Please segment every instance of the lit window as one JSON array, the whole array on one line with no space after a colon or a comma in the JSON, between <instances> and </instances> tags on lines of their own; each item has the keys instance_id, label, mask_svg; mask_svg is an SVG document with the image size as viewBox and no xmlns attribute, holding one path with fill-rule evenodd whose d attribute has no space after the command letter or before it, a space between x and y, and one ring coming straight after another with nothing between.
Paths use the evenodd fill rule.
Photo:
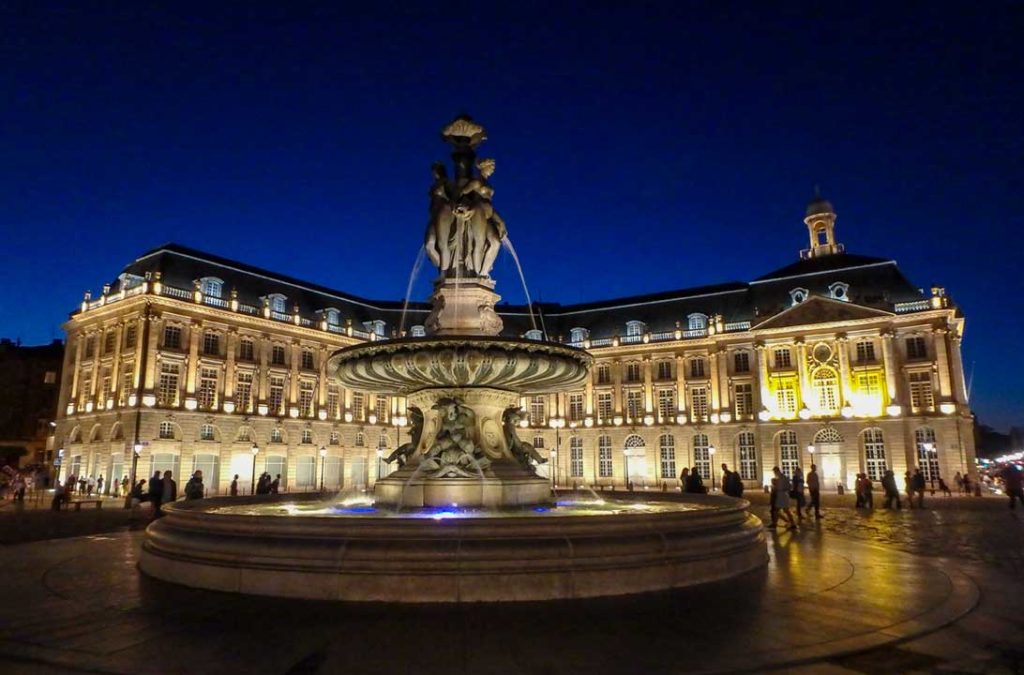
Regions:
<instances>
[{"instance_id":1,"label":"lit window","mask_svg":"<svg viewBox=\"0 0 1024 675\"><path fill-rule=\"evenodd\" d=\"M178 364L164 362L160 364L160 375L158 383L157 396L157 401L160 406L172 406L177 405L179 378L179 368Z\"/></svg>"},{"instance_id":2,"label":"lit window","mask_svg":"<svg viewBox=\"0 0 1024 675\"><path fill-rule=\"evenodd\" d=\"M741 432L737 438L737 444L740 476L744 480L755 480L757 477L757 463L755 437L752 432Z\"/></svg>"},{"instance_id":3,"label":"lit window","mask_svg":"<svg viewBox=\"0 0 1024 675\"><path fill-rule=\"evenodd\" d=\"M844 301L848 301L849 298L848 293L849 285L842 282L836 282L829 285L829 295L834 299Z\"/></svg>"},{"instance_id":4,"label":"lit window","mask_svg":"<svg viewBox=\"0 0 1024 675\"><path fill-rule=\"evenodd\" d=\"M796 413L796 407L797 401L795 380L787 379L777 383L775 391L776 405L778 414L783 417L793 417Z\"/></svg>"},{"instance_id":5,"label":"lit window","mask_svg":"<svg viewBox=\"0 0 1024 675\"><path fill-rule=\"evenodd\" d=\"M543 426L546 418L545 401L544 396L533 396L530 401L530 424L536 427Z\"/></svg>"},{"instance_id":6,"label":"lit window","mask_svg":"<svg viewBox=\"0 0 1024 675\"><path fill-rule=\"evenodd\" d=\"M734 385L734 395L736 416L741 419L753 415L753 389L751 384L747 383Z\"/></svg>"},{"instance_id":7,"label":"lit window","mask_svg":"<svg viewBox=\"0 0 1024 675\"><path fill-rule=\"evenodd\" d=\"M268 296L270 308L273 312L282 313L286 313L286 305L287 297L281 294L273 294Z\"/></svg>"},{"instance_id":8,"label":"lit window","mask_svg":"<svg viewBox=\"0 0 1024 675\"><path fill-rule=\"evenodd\" d=\"M750 364L749 353L744 351L734 352L734 373L747 373L750 369Z\"/></svg>"},{"instance_id":9,"label":"lit window","mask_svg":"<svg viewBox=\"0 0 1024 675\"><path fill-rule=\"evenodd\" d=\"M588 339L589 335L589 331L585 328L578 327L570 329L570 342L576 344L581 343Z\"/></svg>"},{"instance_id":10,"label":"lit window","mask_svg":"<svg viewBox=\"0 0 1024 675\"><path fill-rule=\"evenodd\" d=\"M606 478L612 477L613 473L612 446L611 436L603 435L598 438L598 459L599 465L598 467L599 477Z\"/></svg>"},{"instance_id":11,"label":"lit window","mask_svg":"<svg viewBox=\"0 0 1024 675\"><path fill-rule=\"evenodd\" d=\"M675 437L669 434L664 434L659 437L659 450L661 477L664 479L674 479L676 475Z\"/></svg>"},{"instance_id":12,"label":"lit window","mask_svg":"<svg viewBox=\"0 0 1024 675\"><path fill-rule=\"evenodd\" d=\"M644 392L639 390L631 390L626 392L627 416L632 420L638 420L642 418L645 412L644 401Z\"/></svg>"},{"instance_id":13,"label":"lit window","mask_svg":"<svg viewBox=\"0 0 1024 675\"><path fill-rule=\"evenodd\" d=\"M340 391L338 385L329 385L327 393L327 414L330 419L338 419L339 412Z\"/></svg>"},{"instance_id":14,"label":"lit window","mask_svg":"<svg viewBox=\"0 0 1024 675\"><path fill-rule=\"evenodd\" d=\"M302 430L301 443L306 444L313 444L313 435L311 430L307 428Z\"/></svg>"},{"instance_id":15,"label":"lit window","mask_svg":"<svg viewBox=\"0 0 1024 675\"><path fill-rule=\"evenodd\" d=\"M309 417L313 415L314 388L315 383L311 381L300 381L299 402L299 409L302 416Z\"/></svg>"},{"instance_id":16,"label":"lit window","mask_svg":"<svg viewBox=\"0 0 1024 675\"><path fill-rule=\"evenodd\" d=\"M795 470L799 465L800 452L795 431L789 430L780 432L777 436L778 447L780 462L780 470L787 476L791 476Z\"/></svg>"},{"instance_id":17,"label":"lit window","mask_svg":"<svg viewBox=\"0 0 1024 675\"><path fill-rule=\"evenodd\" d=\"M583 438L574 435L570 440L570 477L575 478L582 478L584 474L583 443Z\"/></svg>"},{"instance_id":18,"label":"lit window","mask_svg":"<svg viewBox=\"0 0 1024 675\"><path fill-rule=\"evenodd\" d=\"M375 414L379 423L386 423L389 416L390 408L390 404L388 398L383 395L378 395L375 400Z\"/></svg>"},{"instance_id":19,"label":"lit window","mask_svg":"<svg viewBox=\"0 0 1024 675\"><path fill-rule=\"evenodd\" d=\"M582 421L584 414L584 395L576 393L578 394L570 394L568 398L568 415L569 421L577 422Z\"/></svg>"},{"instance_id":20,"label":"lit window","mask_svg":"<svg viewBox=\"0 0 1024 675\"><path fill-rule=\"evenodd\" d=\"M410 336L415 337L425 337L426 334L424 325L415 325L410 328Z\"/></svg>"},{"instance_id":21,"label":"lit window","mask_svg":"<svg viewBox=\"0 0 1024 675\"><path fill-rule=\"evenodd\" d=\"M601 392L597 394L597 412L599 420L603 421L607 421L611 420L613 413L613 397L611 392Z\"/></svg>"},{"instance_id":22,"label":"lit window","mask_svg":"<svg viewBox=\"0 0 1024 675\"><path fill-rule=\"evenodd\" d=\"M694 469L699 473L702 478L708 478L711 474L710 444L707 435L701 433L694 436L693 445Z\"/></svg>"},{"instance_id":23,"label":"lit window","mask_svg":"<svg viewBox=\"0 0 1024 675\"><path fill-rule=\"evenodd\" d=\"M353 418L358 421L363 421L365 417L364 395L360 392L352 392L352 408Z\"/></svg>"},{"instance_id":24,"label":"lit window","mask_svg":"<svg viewBox=\"0 0 1024 675\"><path fill-rule=\"evenodd\" d=\"M865 464L868 476L872 480L881 480L887 467L886 460L886 454L883 433L880 429L869 429L864 431L863 436L865 459Z\"/></svg>"},{"instance_id":25,"label":"lit window","mask_svg":"<svg viewBox=\"0 0 1024 675\"><path fill-rule=\"evenodd\" d=\"M252 372L238 372L237 377L235 391L235 400L237 407L240 412L251 412L251 397L253 378Z\"/></svg>"},{"instance_id":26,"label":"lit window","mask_svg":"<svg viewBox=\"0 0 1024 675\"><path fill-rule=\"evenodd\" d=\"M643 322L634 320L626 322L626 337L635 337L640 336L644 333L646 326Z\"/></svg>"},{"instance_id":27,"label":"lit window","mask_svg":"<svg viewBox=\"0 0 1024 675\"><path fill-rule=\"evenodd\" d=\"M278 376L272 376L269 380L269 388L268 405L270 413L274 415L283 415L284 391L285 381L284 377Z\"/></svg>"},{"instance_id":28,"label":"lit window","mask_svg":"<svg viewBox=\"0 0 1024 675\"><path fill-rule=\"evenodd\" d=\"M787 346L783 348L778 348L774 350L774 362L776 368L792 368L791 351Z\"/></svg>"},{"instance_id":29,"label":"lit window","mask_svg":"<svg viewBox=\"0 0 1024 675\"><path fill-rule=\"evenodd\" d=\"M838 379L835 372L829 368L820 368L814 372L812 380L812 387L814 391L818 411L822 413L832 413L838 409Z\"/></svg>"},{"instance_id":30,"label":"lit window","mask_svg":"<svg viewBox=\"0 0 1024 675\"><path fill-rule=\"evenodd\" d=\"M708 322L708 318L706 314L696 313L688 316L687 318L689 330L703 330L707 328Z\"/></svg>"},{"instance_id":31,"label":"lit window","mask_svg":"<svg viewBox=\"0 0 1024 675\"><path fill-rule=\"evenodd\" d=\"M217 278L211 277L206 277L201 279L200 288L201 292L205 297L222 298L223 281Z\"/></svg>"},{"instance_id":32,"label":"lit window","mask_svg":"<svg viewBox=\"0 0 1024 675\"><path fill-rule=\"evenodd\" d=\"M203 424L200 429L200 440L207 441L211 441L215 440L215 430L213 424Z\"/></svg>"},{"instance_id":33,"label":"lit window","mask_svg":"<svg viewBox=\"0 0 1024 675\"><path fill-rule=\"evenodd\" d=\"M326 311L326 320L329 325L336 326L340 323L340 314L338 310L332 308L327 310Z\"/></svg>"},{"instance_id":34,"label":"lit window","mask_svg":"<svg viewBox=\"0 0 1024 675\"><path fill-rule=\"evenodd\" d=\"M669 420L673 419L676 413L676 393L675 389L666 388L658 390L658 413L661 420Z\"/></svg>"},{"instance_id":35,"label":"lit window","mask_svg":"<svg viewBox=\"0 0 1024 675\"><path fill-rule=\"evenodd\" d=\"M911 372L909 376L910 395L912 408L916 411L929 411L933 409L934 405L934 399L931 373L927 372Z\"/></svg>"},{"instance_id":36,"label":"lit window","mask_svg":"<svg viewBox=\"0 0 1024 675\"><path fill-rule=\"evenodd\" d=\"M166 421L162 421L159 426L159 439L175 439L174 430L174 426L172 422Z\"/></svg>"},{"instance_id":37,"label":"lit window","mask_svg":"<svg viewBox=\"0 0 1024 675\"><path fill-rule=\"evenodd\" d=\"M197 392L197 401L200 408L209 410L215 408L218 380L218 370L211 368L200 368L200 375L199 384Z\"/></svg>"},{"instance_id":38,"label":"lit window","mask_svg":"<svg viewBox=\"0 0 1024 675\"><path fill-rule=\"evenodd\" d=\"M704 387L694 387L690 389L691 403L691 408L692 414L697 421L706 421L708 417L708 412L707 389Z\"/></svg>"},{"instance_id":39,"label":"lit window","mask_svg":"<svg viewBox=\"0 0 1024 675\"><path fill-rule=\"evenodd\" d=\"M939 473L938 450L936 443L936 439L934 430L928 427L920 427L915 432L915 438L917 450L917 456L918 464L921 469L925 479L929 481L933 481L939 478Z\"/></svg>"}]
</instances>

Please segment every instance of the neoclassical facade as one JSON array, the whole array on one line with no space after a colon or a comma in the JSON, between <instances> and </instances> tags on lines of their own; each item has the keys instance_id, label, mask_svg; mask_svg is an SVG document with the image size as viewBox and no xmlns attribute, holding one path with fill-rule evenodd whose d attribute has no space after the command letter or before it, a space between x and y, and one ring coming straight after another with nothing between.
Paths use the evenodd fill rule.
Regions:
<instances>
[{"instance_id":1,"label":"neoclassical facade","mask_svg":"<svg viewBox=\"0 0 1024 675\"><path fill-rule=\"evenodd\" d=\"M893 260L848 254L835 237L836 213L827 201L815 198L805 211L809 245L795 263L753 280L577 305L497 306L507 333L567 343L591 351L596 364L583 390L522 398L530 426L519 433L551 460L543 469L558 486L623 487L629 479L637 489L676 489L682 467L696 467L706 479L722 461L739 471L750 488L765 484L775 464L787 471L816 462L827 489L851 485L858 471L877 479L889 467L899 476L916 465L930 478L974 471L973 425L960 361L964 316L939 286L924 292L907 281ZM247 493L255 473L280 474L285 490L366 489L391 469L383 458L407 437L405 401L341 388L326 370L327 358L338 348L363 341L423 334L429 306L413 303L403 316L402 302L367 300L176 245L164 245L137 258L97 298L87 296L65 325L67 341L55 440L62 458L61 475L125 476L137 452L139 479L167 469L182 477L202 468L210 494L225 494L234 475Z\"/></svg>"}]
</instances>

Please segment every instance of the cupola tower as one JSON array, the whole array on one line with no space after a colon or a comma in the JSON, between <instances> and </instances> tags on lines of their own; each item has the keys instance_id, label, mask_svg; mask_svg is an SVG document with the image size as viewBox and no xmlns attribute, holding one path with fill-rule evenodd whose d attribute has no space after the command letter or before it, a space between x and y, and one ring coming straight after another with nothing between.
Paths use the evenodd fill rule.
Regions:
<instances>
[{"instance_id":1,"label":"cupola tower","mask_svg":"<svg viewBox=\"0 0 1024 675\"><path fill-rule=\"evenodd\" d=\"M842 245L835 240L835 223L837 216L831 203L817 193L807 206L804 221L808 228L810 245L804 256L812 258L840 253L844 250Z\"/></svg>"}]
</instances>

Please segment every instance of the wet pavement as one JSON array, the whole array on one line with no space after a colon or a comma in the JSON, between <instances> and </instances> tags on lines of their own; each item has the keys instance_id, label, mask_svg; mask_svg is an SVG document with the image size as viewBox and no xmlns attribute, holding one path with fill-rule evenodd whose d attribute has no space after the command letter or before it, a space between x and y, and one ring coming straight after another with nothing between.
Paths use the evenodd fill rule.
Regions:
<instances>
[{"instance_id":1,"label":"wet pavement","mask_svg":"<svg viewBox=\"0 0 1024 675\"><path fill-rule=\"evenodd\" d=\"M769 535L770 564L765 570L727 583L666 594L582 602L529 605L421 607L342 605L235 596L176 587L142 577L134 568L142 533L111 518L108 533L0 546L4 601L0 606L0 648L4 673L102 672L125 673L209 672L284 673L657 673L783 669L799 673L1021 672L1024 641L1023 511L1011 512L1000 499L952 499L921 511L861 513L834 497L826 499L825 519ZM61 533L73 532L75 522L91 527L84 512L49 516L62 520ZM0 511L0 535L23 516ZM762 495L751 495L754 513L767 515Z\"/></svg>"}]
</instances>

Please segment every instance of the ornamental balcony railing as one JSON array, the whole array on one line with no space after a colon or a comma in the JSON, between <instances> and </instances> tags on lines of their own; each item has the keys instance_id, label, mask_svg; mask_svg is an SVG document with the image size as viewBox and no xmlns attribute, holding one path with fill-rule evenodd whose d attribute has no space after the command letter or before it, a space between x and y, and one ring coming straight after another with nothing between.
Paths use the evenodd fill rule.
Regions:
<instances>
[{"instance_id":1,"label":"ornamental balcony railing","mask_svg":"<svg viewBox=\"0 0 1024 675\"><path fill-rule=\"evenodd\" d=\"M931 308L931 303L928 299L914 301L895 303L894 308L895 313L899 314L912 312L925 311Z\"/></svg>"}]
</instances>

